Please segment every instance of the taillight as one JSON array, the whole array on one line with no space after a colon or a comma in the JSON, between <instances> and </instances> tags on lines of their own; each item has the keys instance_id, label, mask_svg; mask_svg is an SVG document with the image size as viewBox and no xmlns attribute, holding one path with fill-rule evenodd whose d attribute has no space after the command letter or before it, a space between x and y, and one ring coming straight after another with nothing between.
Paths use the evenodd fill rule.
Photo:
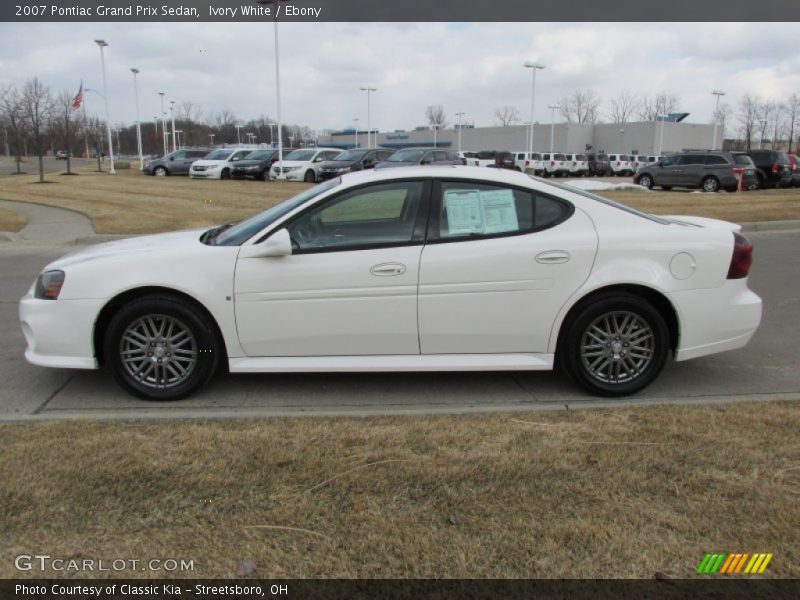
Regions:
<instances>
[{"instance_id":1,"label":"taillight","mask_svg":"<svg viewBox=\"0 0 800 600\"><path fill-rule=\"evenodd\" d=\"M752 257L753 245L746 237L738 233L734 232L734 247L727 277L729 279L738 279L747 277L752 263Z\"/></svg>"},{"instance_id":2,"label":"taillight","mask_svg":"<svg viewBox=\"0 0 800 600\"><path fill-rule=\"evenodd\" d=\"M530 163L529 162L528 160L525 160L525 164L524 162L525 167L528 167Z\"/></svg>"},{"instance_id":3,"label":"taillight","mask_svg":"<svg viewBox=\"0 0 800 600\"><path fill-rule=\"evenodd\" d=\"M777 163L776 163L772 165L772 173L776 174L780 172L780 165Z\"/></svg>"},{"instance_id":4,"label":"taillight","mask_svg":"<svg viewBox=\"0 0 800 600\"><path fill-rule=\"evenodd\" d=\"M551 167L554 167L556 163L554 162L556 161L551 161Z\"/></svg>"}]
</instances>

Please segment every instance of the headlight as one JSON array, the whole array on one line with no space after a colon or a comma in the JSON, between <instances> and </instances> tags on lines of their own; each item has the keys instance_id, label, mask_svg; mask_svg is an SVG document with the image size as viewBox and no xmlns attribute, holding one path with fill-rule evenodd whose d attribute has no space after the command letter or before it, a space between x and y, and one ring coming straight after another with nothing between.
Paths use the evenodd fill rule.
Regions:
<instances>
[{"instance_id":1,"label":"headlight","mask_svg":"<svg viewBox=\"0 0 800 600\"><path fill-rule=\"evenodd\" d=\"M257 165L252 165L254 166L250 166L246 167L246 170L249 171L254 171L259 170L260 167Z\"/></svg>"},{"instance_id":2,"label":"headlight","mask_svg":"<svg viewBox=\"0 0 800 600\"><path fill-rule=\"evenodd\" d=\"M290 172L299 170L302 167L297 166L295 167L289 167L288 170Z\"/></svg>"},{"instance_id":3,"label":"headlight","mask_svg":"<svg viewBox=\"0 0 800 600\"><path fill-rule=\"evenodd\" d=\"M34 298L41 299L56 300L59 295L65 279L65 272L58 270L54 270L41 273L37 280L34 293Z\"/></svg>"},{"instance_id":4,"label":"headlight","mask_svg":"<svg viewBox=\"0 0 800 600\"><path fill-rule=\"evenodd\" d=\"M206 169L208 170L212 170L219 169L221 165L217 164L206 167L208 168Z\"/></svg>"}]
</instances>

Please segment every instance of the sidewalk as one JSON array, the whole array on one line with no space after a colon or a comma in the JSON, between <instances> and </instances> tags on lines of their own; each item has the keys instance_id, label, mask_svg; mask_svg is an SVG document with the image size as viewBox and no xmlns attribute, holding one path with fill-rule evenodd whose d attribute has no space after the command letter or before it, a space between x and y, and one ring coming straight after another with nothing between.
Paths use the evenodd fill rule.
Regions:
<instances>
[{"instance_id":1,"label":"sidewalk","mask_svg":"<svg viewBox=\"0 0 800 600\"><path fill-rule=\"evenodd\" d=\"M27 219L27 224L23 229L14 234L4 234L5 240L27 242L48 245L59 245L68 244L82 238L90 238L95 236L90 219L81 213L69 210L26 202L0 200L0 208L14 211L24 214Z\"/></svg>"}]
</instances>

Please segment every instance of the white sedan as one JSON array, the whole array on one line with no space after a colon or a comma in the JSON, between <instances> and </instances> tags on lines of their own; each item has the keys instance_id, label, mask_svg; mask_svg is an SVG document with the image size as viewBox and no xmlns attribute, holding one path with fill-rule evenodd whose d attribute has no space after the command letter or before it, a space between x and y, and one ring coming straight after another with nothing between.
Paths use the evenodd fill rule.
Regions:
<instances>
[{"instance_id":1,"label":"white sedan","mask_svg":"<svg viewBox=\"0 0 800 600\"><path fill-rule=\"evenodd\" d=\"M210 229L146 236L102 244L69 254L48 265L20 303L20 320L28 345L25 356L31 363L49 367L95 369L106 364L124 389L145 399L167 400L185 397L199 389L220 367L236 372L548 370L560 366L588 391L609 397L637 392L654 380L670 356L680 361L742 347L749 341L760 323L762 302L747 286L752 246L733 223L696 217L655 217L577 189L507 170L454 166L361 171L327 181L243 221Z\"/></svg>"}]
</instances>

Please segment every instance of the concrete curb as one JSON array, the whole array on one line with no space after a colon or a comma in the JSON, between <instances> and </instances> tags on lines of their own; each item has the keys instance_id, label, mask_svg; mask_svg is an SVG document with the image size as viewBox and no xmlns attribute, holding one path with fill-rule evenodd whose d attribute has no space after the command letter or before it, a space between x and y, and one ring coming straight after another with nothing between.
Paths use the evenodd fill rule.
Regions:
<instances>
[{"instance_id":1,"label":"concrete curb","mask_svg":"<svg viewBox=\"0 0 800 600\"><path fill-rule=\"evenodd\" d=\"M742 231L747 232L776 232L783 231L800 230L800 220L782 220L778 221L767 221L757 222L741 223Z\"/></svg>"}]
</instances>

